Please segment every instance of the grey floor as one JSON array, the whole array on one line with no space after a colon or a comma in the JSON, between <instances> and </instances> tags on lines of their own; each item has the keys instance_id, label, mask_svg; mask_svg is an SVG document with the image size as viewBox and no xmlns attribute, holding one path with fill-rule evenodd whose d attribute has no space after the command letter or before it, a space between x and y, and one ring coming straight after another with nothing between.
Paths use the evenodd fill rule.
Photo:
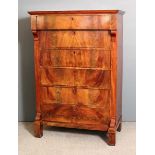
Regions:
<instances>
[{"instance_id":1,"label":"grey floor","mask_svg":"<svg viewBox=\"0 0 155 155\"><path fill-rule=\"evenodd\" d=\"M35 138L33 135L33 126L32 122L19 122L19 155L135 155L136 153L136 123L134 122L123 122L122 130L121 132L117 132L117 141L116 146L109 146L105 143L106 139L105 133L100 132L96 132L84 130L72 129L59 128L53 127L48 127L44 128L43 134L43 138Z\"/></svg>"}]
</instances>

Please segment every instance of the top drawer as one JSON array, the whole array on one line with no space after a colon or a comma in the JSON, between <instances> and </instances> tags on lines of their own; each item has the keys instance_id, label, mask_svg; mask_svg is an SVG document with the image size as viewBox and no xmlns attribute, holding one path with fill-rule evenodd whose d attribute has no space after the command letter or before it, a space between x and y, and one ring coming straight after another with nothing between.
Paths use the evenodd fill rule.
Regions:
<instances>
[{"instance_id":1,"label":"top drawer","mask_svg":"<svg viewBox=\"0 0 155 155\"><path fill-rule=\"evenodd\" d=\"M37 30L54 29L52 30L65 29L114 29L116 28L115 23L115 16L117 16L112 14L94 15L68 15L70 14L64 15L58 15L54 14L50 15L46 14L48 15L34 15L34 17L32 22L35 23L36 21L36 25L34 24L35 25Z\"/></svg>"}]
</instances>

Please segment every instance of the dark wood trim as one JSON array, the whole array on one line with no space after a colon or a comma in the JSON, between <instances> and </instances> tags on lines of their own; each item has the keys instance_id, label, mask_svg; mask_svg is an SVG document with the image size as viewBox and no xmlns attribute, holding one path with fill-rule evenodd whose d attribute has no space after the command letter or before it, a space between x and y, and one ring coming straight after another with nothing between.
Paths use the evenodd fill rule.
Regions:
<instances>
[{"instance_id":1,"label":"dark wood trim","mask_svg":"<svg viewBox=\"0 0 155 155\"><path fill-rule=\"evenodd\" d=\"M42 14L40 15L45 14L90 14L88 13L93 14L122 14L122 15L126 12L119 10L67 10L65 11L29 11L27 12L31 15L38 15Z\"/></svg>"},{"instance_id":2,"label":"dark wood trim","mask_svg":"<svg viewBox=\"0 0 155 155\"><path fill-rule=\"evenodd\" d=\"M108 130L108 126L104 124L95 124L97 125L91 124L85 124L71 123L60 122L56 122L52 121L53 122L45 121L43 119L43 125L48 126L52 126L61 127L70 128L85 129L93 130L102 131L107 131Z\"/></svg>"}]
</instances>

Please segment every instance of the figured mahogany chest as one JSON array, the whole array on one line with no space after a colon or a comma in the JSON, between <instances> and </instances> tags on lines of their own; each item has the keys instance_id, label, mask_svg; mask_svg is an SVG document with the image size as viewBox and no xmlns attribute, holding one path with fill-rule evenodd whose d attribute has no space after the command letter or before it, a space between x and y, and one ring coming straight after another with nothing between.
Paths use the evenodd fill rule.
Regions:
<instances>
[{"instance_id":1,"label":"figured mahogany chest","mask_svg":"<svg viewBox=\"0 0 155 155\"><path fill-rule=\"evenodd\" d=\"M108 139L108 144L115 145L116 130L121 130L122 110L122 18L123 12L118 10L99 10L93 11L89 10L87 11L32 11L28 13L31 15L31 27L34 38L34 55L35 69L36 91L36 116L34 124L35 133L36 137L41 137L43 134L43 125L64 127L85 129L94 130L107 131Z\"/></svg>"}]
</instances>

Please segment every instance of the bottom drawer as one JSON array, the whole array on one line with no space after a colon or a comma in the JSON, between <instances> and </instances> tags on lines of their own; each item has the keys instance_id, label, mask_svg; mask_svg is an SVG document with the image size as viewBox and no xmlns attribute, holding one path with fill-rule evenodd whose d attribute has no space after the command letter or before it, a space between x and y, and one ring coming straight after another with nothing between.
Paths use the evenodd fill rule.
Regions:
<instances>
[{"instance_id":1,"label":"bottom drawer","mask_svg":"<svg viewBox=\"0 0 155 155\"><path fill-rule=\"evenodd\" d=\"M110 113L109 104L108 104L102 108L90 108L86 106L82 105L72 105L54 104L43 104L41 108L42 112L42 120L45 121L63 122L70 123L90 124L100 124L98 123L105 124L109 124L109 115Z\"/></svg>"},{"instance_id":2,"label":"bottom drawer","mask_svg":"<svg viewBox=\"0 0 155 155\"><path fill-rule=\"evenodd\" d=\"M82 105L86 105L89 107L97 108L98 107L104 107L105 105L110 103L110 90L98 89L84 89L73 87L67 87L69 88L61 87L41 87L41 102L44 104L62 104Z\"/></svg>"}]
</instances>

